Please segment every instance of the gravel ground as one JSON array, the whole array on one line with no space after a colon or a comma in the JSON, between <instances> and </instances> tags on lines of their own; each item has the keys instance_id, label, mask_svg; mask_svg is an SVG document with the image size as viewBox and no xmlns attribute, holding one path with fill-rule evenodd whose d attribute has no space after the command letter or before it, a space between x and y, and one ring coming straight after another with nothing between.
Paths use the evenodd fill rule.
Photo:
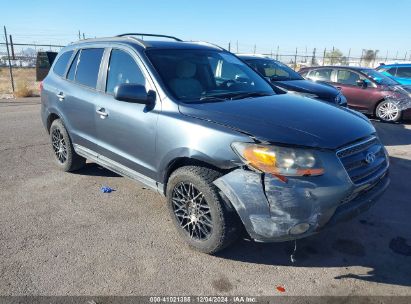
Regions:
<instances>
[{"instance_id":1,"label":"gravel ground","mask_svg":"<svg viewBox=\"0 0 411 304\"><path fill-rule=\"evenodd\" d=\"M391 156L391 186L384 196L371 210L348 223L341 224L314 236L298 242L297 263L291 263L289 255L294 243L260 244L242 240L216 256L201 254L188 249L180 240L168 216L164 199L141 184L119 176L92 163L77 173L64 173L56 170L47 136L40 121L38 98L28 98L23 100L0 102L0 295L260 295L278 295L277 285L284 287L286 295L411 295L411 220L411 180L411 123L393 124L374 123ZM117 191L104 195L99 189L103 184L113 187Z\"/></svg>"}]
</instances>

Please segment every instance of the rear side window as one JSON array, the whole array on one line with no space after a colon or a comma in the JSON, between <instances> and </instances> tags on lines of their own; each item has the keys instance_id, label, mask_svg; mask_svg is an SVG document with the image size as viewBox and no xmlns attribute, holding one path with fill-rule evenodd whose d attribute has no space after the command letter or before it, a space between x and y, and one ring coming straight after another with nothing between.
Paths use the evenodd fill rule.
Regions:
<instances>
[{"instance_id":1,"label":"rear side window","mask_svg":"<svg viewBox=\"0 0 411 304\"><path fill-rule=\"evenodd\" d=\"M63 76L66 70L68 62L70 59L73 53L73 51L67 51L60 56L57 61L53 68L53 70L57 75L62 76Z\"/></svg>"},{"instance_id":2,"label":"rear side window","mask_svg":"<svg viewBox=\"0 0 411 304\"><path fill-rule=\"evenodd\" d=\"M78 51L75 57L72 62L67 75L67 79L74 81L75 75L78 59L80 52L81 51Z\"/></svg>"},{"instance_id":3,"label":"rear side window","mask_svg":"<svg viewBox=\"0 0 411 304\"><path fill-rule=\"evenodd\" d=\"M131 83L136 84L145 85L145 79L140 69L134 59L127 53L121 50L113 49L111 53L108 72L107 81L107 87L106 89L107 93L114 93L114 89L117 85L125 83Z\"/></svg>"},{"instance_id":4,"label":"rear side window","mask_svg":"<svg viewBox=\"0 0 411 304\"><path fill-rule=\"evenodd\" d=\"M314 70L309 73L308 78L317 81L331 81L331 75L333 70L331 69L317 69L319 70Z\"/></svg>"},{"instance_id":5,"label":"rear side window","mask_svg":"<svg viewBox=\"0 0 411 304\"><path fill-rule=\"evenodd\" d=\"M76 82L81 84L92 88L96 88L99 70L101 61L104 51L104 49L100 48L94 48L92 49L85 49L81 50L80 57L77 68L75 79Z\"/></svg>"}]
</instances>

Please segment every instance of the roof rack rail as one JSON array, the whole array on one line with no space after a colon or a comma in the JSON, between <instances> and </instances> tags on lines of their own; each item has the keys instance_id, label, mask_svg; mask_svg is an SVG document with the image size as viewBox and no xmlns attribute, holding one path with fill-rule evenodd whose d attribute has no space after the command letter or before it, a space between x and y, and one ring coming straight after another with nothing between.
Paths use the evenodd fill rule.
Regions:
<instances>
[{"instance_id":1,"label":"roof rack rail","mask_svg":"<svg viewBox=\"0 0 411 304\"><path fill-rule=\"evenodd\" d=\"M223 50L225 51L227 50L222 47L216 44L205 41L201 41L201 40L199 41L191 41L189 42L196 43L206 45L212 46L221 49L219 50Z\"/></svg>"},{"instance_id":2,"label":"roof rack rail","mask_svg":"<svg viewBox=\"0 0 411 304\"><path fill-rule=\"evenodd\" d=\"M182 42L183 40L180 39L173 36L157 34L139 33L125 33L123 34L118 35L115 37L133 36L141 36L154 37L167 38L172 39L176 41Z\"/></svg>"}]
</instances>

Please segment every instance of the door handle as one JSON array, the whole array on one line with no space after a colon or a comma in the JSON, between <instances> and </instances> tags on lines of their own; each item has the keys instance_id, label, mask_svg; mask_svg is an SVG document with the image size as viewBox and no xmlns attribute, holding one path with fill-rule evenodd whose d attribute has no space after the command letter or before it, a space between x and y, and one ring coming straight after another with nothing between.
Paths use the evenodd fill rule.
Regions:
<instances>
[{"instance_id":1,"label":"door handle","mask_svg":"<svg viewBox=\"0 0 411 304\"><path fill-rule=\"evenodd\" d=\"M100 118L104 119L105 118L108 116L108 113L104 111L106 110L103 108L98 108L96 111L96 113L100 115Z\"/></svg>"},{"instance_id":2,"label":"door handle","mask_svg":"<svg viewBox=\"0 0 411 304\"><path fill-rule=\"evenodd\" d=\"M63 92L60 92L56 94L56 95L60 101L63 101L65 98L65 96Z\"/></svg>"}]
</instances>

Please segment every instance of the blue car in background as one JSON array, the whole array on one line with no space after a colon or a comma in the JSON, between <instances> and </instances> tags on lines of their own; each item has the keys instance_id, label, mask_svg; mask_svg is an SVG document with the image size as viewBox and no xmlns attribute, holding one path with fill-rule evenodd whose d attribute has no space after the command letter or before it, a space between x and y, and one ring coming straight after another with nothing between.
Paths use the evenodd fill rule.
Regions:
<instances>
[{"instance_id":1,"label":"blue car in background","mask_svg":"<svg viewBox=\"0 0 411 304\"><path fill-rule=\"evenodd\" d=\"M411 85L411 63L409 64L400 64L380 65L376 70L390 77L398 82L403 85Z\"/></svg>"}]
</instances>

